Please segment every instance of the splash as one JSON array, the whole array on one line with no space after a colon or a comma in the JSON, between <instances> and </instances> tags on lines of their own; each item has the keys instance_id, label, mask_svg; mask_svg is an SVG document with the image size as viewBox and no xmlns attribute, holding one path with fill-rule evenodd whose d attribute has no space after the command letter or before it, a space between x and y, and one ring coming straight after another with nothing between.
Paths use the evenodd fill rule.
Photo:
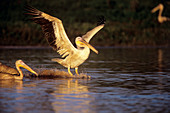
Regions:
<instances>
[{"instance_id":1,"label":"splash","mask_svg":"<svg viewBox=\"0 0 170 113\"><path fill-rule=\"evenodd\" d=\"M34 77L43 78L70 78L85 79L90 79L91 77L83 73L79 73L81 74L79 76L75 75L71 76L68 72L62 71L58 69L36 69L36 71L38 74L38 76L32 75L34 74L26 73L25 76L26 77L36 78Z\"/></svg>"}]
</instances>

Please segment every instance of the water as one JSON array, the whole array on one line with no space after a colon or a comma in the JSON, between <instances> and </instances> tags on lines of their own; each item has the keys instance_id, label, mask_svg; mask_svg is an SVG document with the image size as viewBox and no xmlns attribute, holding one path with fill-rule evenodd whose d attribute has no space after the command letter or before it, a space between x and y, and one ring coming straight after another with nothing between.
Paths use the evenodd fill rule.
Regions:
<instances>
[{"instance_id":1,"label":"water","mask_svg":"<svg viewBox=\"0 0 170 113\"><path fill-rule=\"evenodd\" d=\"M86 74L91 75L92 79L91 80L71 79L50 79L26 78L22 81L14 80L16 81L6 80L0 81L0 112L9 113L15 113L13 112L22 113L31 113L29 112L38 113L46 113L44 112L53 113L53 112L60 113L122 113L169 113L170 111L170 48L153 48L96 48L99 50L99 54L97 56L95 53L91 52L89 59L83 64L79 68L79 72L88 73ZM14 66L14 62L18 59L21 59L27 64L34 69L37 68L44 68L48 69L55 68L66 71L68 70L56 63L49 60L58 56L52 49L48 48L42 48L28 49L21 48L23 49L0 49L0 62L13 66Z\"/></svg>"}]
</instances>

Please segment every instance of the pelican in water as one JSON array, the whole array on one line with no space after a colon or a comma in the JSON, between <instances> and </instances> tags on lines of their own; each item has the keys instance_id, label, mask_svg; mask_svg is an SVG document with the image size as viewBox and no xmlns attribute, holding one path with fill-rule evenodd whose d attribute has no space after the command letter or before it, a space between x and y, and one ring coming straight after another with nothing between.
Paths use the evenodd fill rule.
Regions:
<instances>
[{"instance_id":1,"label":"pelican in water","mask_svg":"<svg viewBox=\"0 0 170 113\"><path fill-rule=\"evenodd\" d=\"M73 45L69 39L65 31L61 20L55 17L49 15L30 6L29 7L28 5L26 10L30 12L25 14L33 15L34 16L33 18L34 22L40 24L47 40L50 46L57 52L61 55L62 59L60 58L55 58L51 60L54 61L55 61L67 68L70 75L73 76L73 75L70 70L70 68L75 68L75 71L78 76L78 66L82 64L89 56L90 52L90 49L96 53L97 55L98 53L98 52L94 47L89 44L90 39L100 30L104 27L105 22L104 18L98 25L98 26L93 29L89 31L84 35L80 37L81 36L77 37L76 36L75 43L77 47L77 48L73 46Z\"/></svg>"},{"instance_id":2,"label":"pelican in water","mask_svg":"<svg viewBox=\"0 0 170 113\"><path fill-rule=\"evenodd\" d=\"M38 76L38 74L34 71L27 65L21 60L17 60L15 63L16 67L16 69L13 68L5 65L1 63L0 64L0 79L15 79L22 80L23 78L23 73L20 68L21 67L22 67L35 74Z\"/></svg>"},{"instance_id":3,"label":"pelican in water","mask_svg":"<svg viewBox=\"0 0 170 113\"><path fill-rule=\"evenodd\" d=\"M170 21L170 18L162 16L162 13L164 8L163 4L160 3L160 4L151 10L152 13L157 12L155 11L159 10L158 18L158 22L161 23L165 22L166 21Z\"/></svg>"}]
</instances>

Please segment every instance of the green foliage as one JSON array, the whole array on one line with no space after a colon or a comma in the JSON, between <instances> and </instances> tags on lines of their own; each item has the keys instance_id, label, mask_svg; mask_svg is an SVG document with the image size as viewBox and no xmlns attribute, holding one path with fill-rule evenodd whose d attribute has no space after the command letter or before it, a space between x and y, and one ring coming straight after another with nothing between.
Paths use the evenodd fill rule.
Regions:
<instances>
[{"instance_id":1,"label":"green foliage","mask_svg":"<svg viewBox=\"0 0 170 113\"><path fill-rule=\"evenodd\" d=\"M162 24L158 24L157 19L158 12L152 14L150 13L151 9L158 5L160 1L150 0L146 1L138 0L122 0L124 1L116 0L49 0L1 0L0 3L0 45L48 45L44 37L40 26L29 20L31 17L24 14L24 5L28 4L36 8L53 16L57 17L62 20L66 31L71 41L73 42L75 37L84 34L89 30L93 28L97 25L97 20L99 16L103 15L106 19L106 24L104 28L98 33L94 37L91 42L94 45L108 46L119 45L133 46L134 45L169 45L170 39L170 22L166 22ZM165 7L163 15L170 17L170 8L168 2L163 3Z\"/></svg>"}]
</instances>

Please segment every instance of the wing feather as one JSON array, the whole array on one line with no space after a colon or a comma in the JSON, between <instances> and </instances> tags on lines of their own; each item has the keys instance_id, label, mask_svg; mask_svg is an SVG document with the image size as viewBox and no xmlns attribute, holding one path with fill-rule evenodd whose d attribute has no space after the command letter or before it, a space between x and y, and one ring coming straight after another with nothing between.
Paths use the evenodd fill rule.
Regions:
<instances>
[{"instance_id":1,"label":"wing feather","mask_svg":"<svg viewBox=\"0 0 170 113\"><path fill-rule=\"evenodd\" d=\"M84 35L81 37L88 42L89 42L92 37L100 30L104 27L105 23L106 20L105 20L104 16L99 16L99 18L98 23L96 27L89 31Z\"/></svg>"},{"instance_id":2,"label":"wing feather","mask_svg":"<svg viewBox=\"0 0 170 113\"><path fill-rule=\"evenodd\" d=\"M55 17L49 15L30 6L27 6L27 11L30 12L25 14L27 14L35 16L36 17L33 17L34 22L35 22L41 25L43 31L45 35L45 37L47 40L50 46L55 50L63 57L65 57L69 55L74 53L74 52L78 50L73 46L68 37L66 33L61 20Z\"/></svg>"},{"instance_id":3,"label":"wing feather","mask_svg":"<svg viewBox=\"0 0 170 113\"><path fill-rule=\"evenodd\" d=\"M89 42L92 37L100 30L104 27L105 24L100 24L102 25L99 25L86 33L86 34L81 37L88 42Z\"/></svg>"}]
</instances>

